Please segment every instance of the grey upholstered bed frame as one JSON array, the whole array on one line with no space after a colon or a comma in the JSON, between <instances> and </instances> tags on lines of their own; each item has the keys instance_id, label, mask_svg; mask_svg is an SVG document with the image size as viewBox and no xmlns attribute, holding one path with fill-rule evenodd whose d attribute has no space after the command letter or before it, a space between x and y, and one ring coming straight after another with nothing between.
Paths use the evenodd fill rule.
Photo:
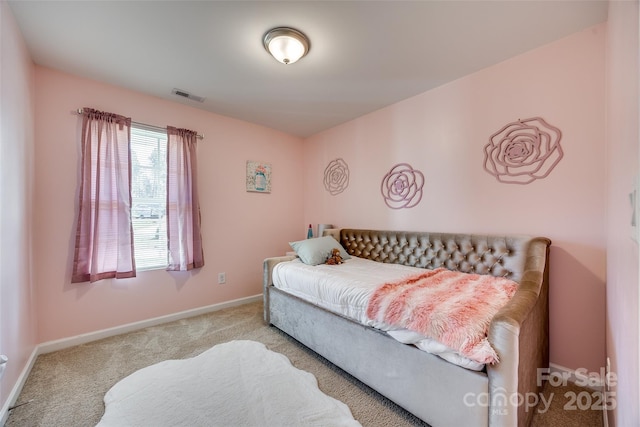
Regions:
<instances>
[{"instance_id":1,"label":"grey upholstered bed frame","mask_svg":"<svg viewBox=\"0 0 640 427\"><path fill-rule=\"evenodd\" d=\"M324 231L338 240L349 254L382 262L389 262L428 268L444 267L454 270L509 277L520 284L517 292L508 304L500 310L491 323L487 337L501 359L499 363L487 366L485 371L478 372L465 369L409 345L399 343L384 333L327 311L272 287L271 275L274 265L294 257L267 258L264 263L264 321L275 326L432 426L527 426L535 410L522 403L524 399L539 391L538 368L548 368L548 255L551 242L546 238L523 236L505 236L345 229Z\"/></svg>"}]
</instances>

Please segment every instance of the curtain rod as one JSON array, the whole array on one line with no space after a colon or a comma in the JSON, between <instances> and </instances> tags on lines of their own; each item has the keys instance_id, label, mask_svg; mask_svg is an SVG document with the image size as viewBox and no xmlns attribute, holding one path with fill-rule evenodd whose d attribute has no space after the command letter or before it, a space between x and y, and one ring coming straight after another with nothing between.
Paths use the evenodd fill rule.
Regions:
<instances>
[{"instance_id":1,"label":"curtain rod","mask_svg":"<svg viewBox=\"0 0 640 427\"><path fill-rule=\"evenodd\" d=\"M149 130L153 130L160 131L158 130L167 131L166 127L162 127L153 125L146 124L138 122L132 121L131 123L140 127L143 127L148 129ZM83 110L84 109L80 108L76 110L77 114L81 115L83 114ZM197 133L197 138L202 140L203 138L204 140L204 135L198 134Z\"/></svg>"}]
</instances>

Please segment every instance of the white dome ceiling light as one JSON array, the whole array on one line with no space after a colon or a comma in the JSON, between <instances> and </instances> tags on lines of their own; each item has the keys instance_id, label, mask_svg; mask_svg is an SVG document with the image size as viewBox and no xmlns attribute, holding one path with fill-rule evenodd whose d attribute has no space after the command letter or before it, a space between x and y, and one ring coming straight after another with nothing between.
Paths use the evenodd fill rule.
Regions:
<instances>
[{"instance_id":1,"label":"white dome ceiling light","mask_svg":"<svg viewBox=\"0 0 640 427\"><path fill-rule=\"evenodd\" d=\"M301 32L292 28L286 27L278 27L270 30L263 36L263 44L266 50L278 61L286 65L294 63L307 54L310 48L310 43L307 37Z\"/></svg>"}]
</instances>

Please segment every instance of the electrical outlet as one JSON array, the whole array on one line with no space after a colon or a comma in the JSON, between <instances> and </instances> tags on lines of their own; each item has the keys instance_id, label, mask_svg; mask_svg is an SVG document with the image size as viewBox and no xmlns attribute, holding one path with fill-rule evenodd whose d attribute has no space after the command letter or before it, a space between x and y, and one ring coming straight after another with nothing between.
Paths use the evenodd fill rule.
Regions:
<instances>
[{"instance_id":1,"label":"electrical outlet","mask_svg":"<svg viewBox=\"0 0 640 427\"><path fill-rule=\"evenodd\" d=\"M225 284L226 282L226 273L222 272L218 274L218 284Z\"/></svg>"},{"instance_id":2,"label":"electrical outlet","mask_svg":"<svg viewBox=\"0 0 640 427\"><path fill-rule=\"evenodd\" d=\"M630 231L631 237L636 244L640 243L640 225L638 224L640 221L640 178L637 174L634 178L631 190L629 194L629 198L631 214L630 223Z\"/></svg>"},{"instance_id":3,"label":"electrical outlet","mask_svg":"<svg viewBox=\"0 0 640 427\"><path fill-rule=\"evenodd\" d=\"M2 379L8 360L7 356L3 355L0 355L0 380Z\"/></svg>"}]
</instances>

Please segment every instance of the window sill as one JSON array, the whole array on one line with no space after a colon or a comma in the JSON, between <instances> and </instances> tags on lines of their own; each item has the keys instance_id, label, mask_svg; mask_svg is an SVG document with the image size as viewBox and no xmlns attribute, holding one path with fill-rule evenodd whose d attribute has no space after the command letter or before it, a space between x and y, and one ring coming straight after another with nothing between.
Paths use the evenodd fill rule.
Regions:
<instances>
[{"instance_id":1,"label":"window sill","mask_svg":"<svg viewBox=\"0 0 640 427\"><path fill-rule=\"evenodd\" d=\"M152 266L140 267L136 267L136 271L140 272L145 271L162 270L166 270L168 266L169 265L162 265L160 266Z\"/></svg>"}]
</instances>

